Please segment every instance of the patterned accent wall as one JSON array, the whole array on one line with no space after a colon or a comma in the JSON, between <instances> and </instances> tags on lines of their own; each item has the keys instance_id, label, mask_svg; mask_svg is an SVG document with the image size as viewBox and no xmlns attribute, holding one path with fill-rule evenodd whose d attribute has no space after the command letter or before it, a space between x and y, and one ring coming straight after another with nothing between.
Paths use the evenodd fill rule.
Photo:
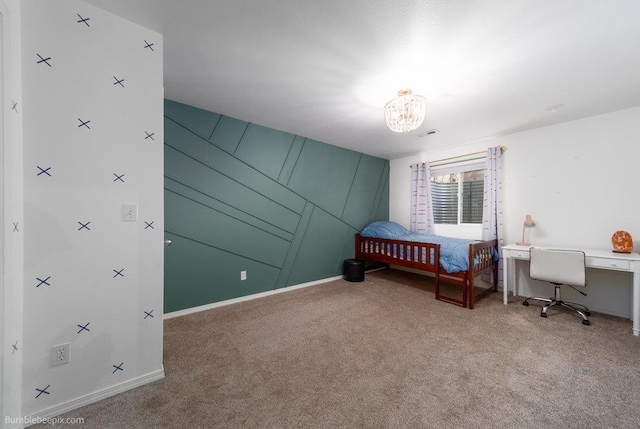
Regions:
<instances>
[{"instance_id":1,"label":"patterned accent wall","mask_svg":"<svg viewBox=\"0 0 640 429\"><path fill-rule=\"evenodd\" d=\"M163 145L162 36L79 1L26 0L22 2L22 38L24 165L24 274L23 414L51 415L163 376L162 361L163 253ZM69 343L70 363L53 366L51 347ZM123 222L123 204L138 205L138 222Z\"/></svg>"},{"instance_id":2,"label":"patterned accent wall","mask_svg":"<svg viewBox=\"0 0 640 429\"><path fill-rule=\"evenodd\" d=\"M165 236L174 242L165 253L165 313L340 275L343 261L354 256L354 235L371 221L388 219L389 167L388 161L280 131L245 122L165 99ZM247 280L241 280L240 271L246 271Z\"/></svg>"}]
</instances>

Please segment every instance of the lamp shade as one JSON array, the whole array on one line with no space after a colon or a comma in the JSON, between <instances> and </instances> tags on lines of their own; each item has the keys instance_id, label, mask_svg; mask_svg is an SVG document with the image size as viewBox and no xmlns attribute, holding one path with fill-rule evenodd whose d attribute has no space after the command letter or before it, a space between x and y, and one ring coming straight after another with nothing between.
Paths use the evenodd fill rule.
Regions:
<instances>
[{"instance_id":1,"label":"lamp shade","mask_svg":"<svg viewBox=\"0 0 640 429\"><path fill-rule=\"evenodd\" d=\"M535 221L531 218L531 215L526 215L525 219L523 223L522 237L522 241L515 244L529 246L530 244L529 240L527 236L525 236L525 232L527 232L532 228L536 226L536 225Z\"/></svg>"},{"instance_id":2,"label":"lamp shade","mask_svg":"<svg viewBox=\"0 0 640 429\"><path fill-rule=\"evenodd\" d=\"M398 97L387 103L384 108L385 119L387 127L392 131L400 133L411 131L419 127L424 121L426 114L426 99L421 96L412 94L411 89L405 89L398 92Z\"/></svg>"},{"instance_id":3,"label":"lamp shade","mask_svg":"<svg viewBox=\"0 0 640 429\"><path fill-rule=\"evenodd\" d=\"M526 215L525 219L523 223L523 226L527 228L535 227L536 225L535 221L531 218L531 215Z\"/></svg>"}]
</instances>

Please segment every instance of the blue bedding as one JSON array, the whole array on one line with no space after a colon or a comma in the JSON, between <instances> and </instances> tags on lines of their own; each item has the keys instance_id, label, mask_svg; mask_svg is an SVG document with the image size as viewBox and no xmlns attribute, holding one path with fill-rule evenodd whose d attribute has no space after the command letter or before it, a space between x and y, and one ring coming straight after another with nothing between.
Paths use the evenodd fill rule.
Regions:
<instances>
[{"instance_id":1,"label":"blue bedding","mask_svg":"<svg viewBox=\"0 0 640 429\"><path fill-rule=\"evenodd\" d=\"M412 232L396 223L387 221L378 221L370 224L359 234L364 237L373 237L425 243L440 244L440 266L450 273L465 271L469 270L469 244L478 241L474 240L462 239ZM494 250L494 260L498 260L498 254Z\"/></svg>"}]
</instances>

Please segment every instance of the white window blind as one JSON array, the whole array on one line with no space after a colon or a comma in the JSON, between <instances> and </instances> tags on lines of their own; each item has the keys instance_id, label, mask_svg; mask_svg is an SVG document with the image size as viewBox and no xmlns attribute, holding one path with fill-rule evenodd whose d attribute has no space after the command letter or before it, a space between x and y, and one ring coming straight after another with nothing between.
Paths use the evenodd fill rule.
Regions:
<instances>
[{"instance_id":1,"label":"white window blind","mask_svg":"<svg viewBox=\"0 0 640 429\"><path fill-rule=\"evenodd\" d=\"M434 224L482 224L484 189L484 162L476 159L460 162L431 166L431 184Z\"/></svg>"}]
</instances>

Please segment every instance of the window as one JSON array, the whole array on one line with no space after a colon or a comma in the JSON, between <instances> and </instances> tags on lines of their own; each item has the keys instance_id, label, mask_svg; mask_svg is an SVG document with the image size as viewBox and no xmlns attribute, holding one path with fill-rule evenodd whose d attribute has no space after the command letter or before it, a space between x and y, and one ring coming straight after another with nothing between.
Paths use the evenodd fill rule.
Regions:
<instances>
[{"instance_id":1,"label":"window","mask_svg":"<svg viewBox=\"0 0 640 429\"><path fill-rule=\"evenodd\" d=\"M433 168L431 172L431 186L434 224L481 224L483 212L484 184L484 168L478 168L478 163L470 165L463 165L455 167L449 166L445 169Z\"/></svg>"}]
</instances>

